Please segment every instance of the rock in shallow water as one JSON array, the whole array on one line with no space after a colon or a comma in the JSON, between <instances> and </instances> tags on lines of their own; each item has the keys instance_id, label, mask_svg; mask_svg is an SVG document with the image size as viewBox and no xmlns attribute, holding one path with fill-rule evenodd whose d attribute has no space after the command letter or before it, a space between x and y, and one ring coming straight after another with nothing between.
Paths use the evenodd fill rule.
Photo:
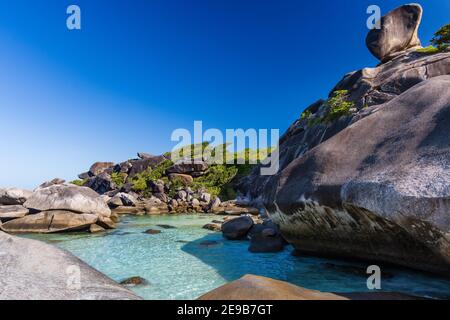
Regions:
<instances>
[{"instance_id":1,"label":"rock in shallow water","mask_svg":"<svg viewBox=\"0 0 450 320\"><path fill-rule=\"evenodd\" d=\"M223 236L229 240L241 240L246 238L249 231L254 224L253 219L247 216L241 217L229 220L222 224L222 228Z\"/></svg>"},{"instance_id":2,"label":"rock in shallow water","mask_svg":"<svg viewBox=\"0 0 450 320\"><path fill-rule=\"evenodd\" d=\"M118 284L98 271L89 266L68 252L47 244L38 241L20 238L8 235L0 231L0 249L2 256L0 267L1 280L0 293L0 300L141 300L138 296ZM76 277L76 275L80 275L80 281L74 281L72 285L68 285L68 276Z\"/></svg>"},{"instance_id":3,"label":"rock in shallow water","mask_svg":"<svg viewBox=\"0 0 450 320\"><path fill-rule=\"evenodd\" d=\"M129 287L140 286L144 285L148 285L150 283L145 279L144 278L137 276L135 276L124 280L120 282L120 284Z\"/></svg>"},{"instance_id":4,"label":"rock in shallow water","mask_svg":"<svg viewBox=\"0 0 450 320\"><path fill-rule=\"evenodd\" d=\"M252 275L246 275L240 279L218 288L200 297L199 300L285 300L348 300L348 299L334 294L305 289L289 283L263 277Z\"/></svg>"},{"instance_id":5,"label":"rock in shallow water","mask_svg":"<svg viewBox=\"0 0 450 320\"><path fill-rule=\"evenodd\" d=\"M68 211L56 210L29 215L21 218L12 220L3 224L1 227L2 230L9 233L52 233L66 231L83 230L88 229L90 225L94 224L98 221L98 216L91 214L79 214Z\"/></svg>"},{"instance_id":6,"label":"rock in shallow water","mask_svg":"<svg viewBox=\"0 0 450 320\"><path fill-rule=\"evenodd\" d=\"M36 190L23 205L31 210L43 211L54 210L64 210L82 213L92 214L109 217L111 215L111 211L106 204L100 197L98 193L89 188L72 185L53 185L46 188Z\"/></svg>"}]
</instances>

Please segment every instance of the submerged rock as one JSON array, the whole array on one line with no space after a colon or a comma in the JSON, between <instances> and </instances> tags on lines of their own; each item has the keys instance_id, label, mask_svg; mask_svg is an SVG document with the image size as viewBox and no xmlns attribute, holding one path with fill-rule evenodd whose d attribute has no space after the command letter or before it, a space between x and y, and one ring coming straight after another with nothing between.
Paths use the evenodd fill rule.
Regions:
<instances>
[{"instance_id":1,"label":"submerged rock","mask_svg":"<svg viewBox=\"0 0 450 320\"><path fill-rule=\"evenodd\" d=\"M138 276L134 276L134 277L129 278L122 281L119 283L122 285L130 287L146 285L150 284L149 283L146 279L143 278Z\"/></svg>"},{"instance_id":2,"label":"submerged rock","mask_svg":"<svg viewBox=\"0 0 450 320\"><path fill-rule=\"evenodd\" d=\"M305 289L289 283L255 275L245 275L244 277L220 287L200 297L199 300L218 300L222 301L227 300L264 300L268 301L273 300L349 300L346 298L330 293L325 293L313 290Z\"/></svg>"},{"instance_id":3,"label":"submerged rock","mask_svg":"<svg viewBox=\"0 0 450 320\"><path fill-rule=\"evenodd\" d=\"M152 235L160 234L162 232L161 230L149 229L144 232L144 233Z\"/></svg>"},{"instance_id":4,"label":"submerged rock","mask_svg":"<svg viewBox=\"0 0 450 320\"><path fill-rule=\"evenodd\" d=\"M1 281L0 292L0 300L141 300L138 296L118 284L98 271L89 266L68 252L47 244L38 241L20 238L8 235L0 231L0 250L2 254L0 266Z\"/></svg>"}]
</instances>

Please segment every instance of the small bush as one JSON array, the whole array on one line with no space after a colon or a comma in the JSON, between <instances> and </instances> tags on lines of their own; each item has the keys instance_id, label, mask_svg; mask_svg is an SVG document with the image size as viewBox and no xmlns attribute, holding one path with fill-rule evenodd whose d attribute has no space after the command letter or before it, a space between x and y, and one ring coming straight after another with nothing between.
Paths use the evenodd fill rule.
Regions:
<instances>
[{"instance_id":1,"label":"small bush","mask_svg":"<svg viewBox=\"0 0 450 320\"><path fill-rule=\"evenodd\" d=\"M88 180L89 179L86 179L82 180L75 180L71 182L70 183L77 186L84 186Z\"/></svg>"},{"instance_id":2,"label":"small bush","mask_svg":"<svg viewBox=\"0 0 450 320\"><path fill-rule=\"evenodd\" d=\"M115 184L118 188L122 188L125 183L127 175L124 173L117 173L115 172L111 174L111 179Z\"/></svg>"},{"instance_id":3,"label":"small bush","mask_svg":"<svg viewBox=\"0 0 450 320\"><path fill-rule=\"evenodd\" d=\"M415 51L419 53L430 54L434 54L439 52L441 51L437 48L433 46L427 46L429 47L425 47L417 50Z\"/></svg>"},{"instance_id":4,"label":"small bush","mask_svg":"<svg viewBox=\"0 0 450 320\"><path fill-rule=\"evenodd\" d=\"M450 46L450 24L447 24L439 29L434 35L433 39L431 41L432 44L437 47L437 49L441 51L444 50Z\"/></svg>"},{"instance_id":5,"label":"small bush","mask_svg":"<svg viewBox=\"0 0 450 320\"><path fill-rule=\"evenodd\" d=\"M332 93L332 97L328 99L327 104L330 108L330 113L323 119L327 122L332 122L344 116L349 114L350 109L354 107L354 103L346 100L348 96L348 90L339 90Z\"/></svg>"}]
</instances>

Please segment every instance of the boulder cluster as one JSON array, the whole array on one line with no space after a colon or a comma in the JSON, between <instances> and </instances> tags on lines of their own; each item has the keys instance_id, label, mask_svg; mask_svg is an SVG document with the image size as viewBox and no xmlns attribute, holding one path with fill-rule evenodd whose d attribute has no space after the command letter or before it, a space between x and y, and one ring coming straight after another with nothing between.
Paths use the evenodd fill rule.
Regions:
<instances>
[{"instance_id":1,"label":"boulder cluster","mask_svg":"<svg viewBox=\"0 0 450 320\"><path fill-rule=\"evenodd\" d=\"M118 217L112 214L110 209L98 194L94 191L86 187L81 187L69 184L65 184L63 180L55 180L52 182L47 182L32 192L16 188L0 189L0 227L2 231L13 233L49 233L67 231L75 231L86 230L97 231L114 228Z\"/></svg>"},{"instance_id":2,"label":"boulder cluster","mask_svg":"<svg viewBox=\"0 0 450 320\"><path fill-rule=\"evenodd\" d=\"M318 255L387 262L450 276L450 201L450 148L448 136L450 129L450 52L446 50L427 53L416 49L420 42L416 36L423 10L417 5L405 5L387 14L382 20L381 29L370 31L367 42L369 48L383 63L374 68L367 68L347 74L332 90L328 99L319 101L308 107L299 119L294 122L280 140L280 172L274 176L260 176L258 168L239 182L239 189L253 204L264 207L272 220L278 224L285 239L299 251Z\"/></svg>"}]
</instances>

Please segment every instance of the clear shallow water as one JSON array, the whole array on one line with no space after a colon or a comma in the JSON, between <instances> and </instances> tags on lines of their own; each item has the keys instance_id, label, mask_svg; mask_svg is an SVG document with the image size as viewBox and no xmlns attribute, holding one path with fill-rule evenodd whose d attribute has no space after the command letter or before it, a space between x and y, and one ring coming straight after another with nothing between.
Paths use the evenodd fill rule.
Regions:
<instances>
[{"instance_id":1,"label":"clear shallow water","mask_svg":"<svg viewBox=\"0 0 450 320\"><path fill-rule=\"evenodd\" d=\"M290 282L307 288L330 292L367 292L366 277L356 274L330 268L328 264L367 267L362 265L309 257L296 257L291 255L292 247L287 247L285 251L277 254L252 254L247 251L248 241L225 241L220 234L201 229L203 225L210 222L215 217L186 215L182 216L132 217L124 217L118 229L95 235L80 233L71 234L27 235L26 237L42 240L68 250L92 266L115 280L120 281L133 276L140 276L149 281L149 285L130 288L144 299L194 299L215 288L249 273L273 278ZM450 298L450 281L445 280L414 272L389 268L392 278L382 280L382 291L400 292L414 295L438 298ZM142 233L148 229L161 229L161 234L151 235ZM158 224L174 226L174 229L162 229Z\"/></svg>"}]
</instances>

